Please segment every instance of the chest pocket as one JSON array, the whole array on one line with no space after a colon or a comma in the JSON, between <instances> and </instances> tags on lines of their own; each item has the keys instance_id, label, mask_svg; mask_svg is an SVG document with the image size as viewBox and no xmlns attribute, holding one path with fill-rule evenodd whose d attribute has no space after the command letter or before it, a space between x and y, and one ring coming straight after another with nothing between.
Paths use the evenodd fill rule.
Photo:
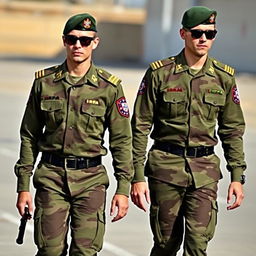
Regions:
<instances>
[{"instance_id":1,"label":"chest pocket","mask_svg":"<svg viewBox=\"0 0 256 256\"><path fill-rule=\"evenodd\" d=\"M45 111L50 112L62 109L63 103L62 101L58 100L42 100L41 103L41 110Z\"/></svg>"},{"instance_id":2,"label":"chest pocket","mask_svg":"<svg viewBox=\"0 0 256 256\"><path fill-rule=\"evenodd\" d=\"M204 101L207 105L208 112L207 112L206 116L208 120L212 120L217 118L217 115L221 107L223 107L225 104L225 95L218 94L206 93L204 97Z\"/></svg>"},{"instance_id":3,"label":"chest pocket","mask_svg":"<svg viewBox=\"0 0 256 256\"><path fill-rule=\"evenodd\" d=\"M186 96L185 92L164 92L163 95L163 99L164 103L162 107L160 105L160 107L167 117L172 118L182 119L184 118L181 118L185 116L186 106Z\"/></svg>"},{"instance_id":4,"label":"chest pocket","mask_svg":"<svg viewBox=\"0 0 256 256\"><path fill-rule=\"evenodd\" d=\"M83 125L88 132L92 132L96 133L98 132L102 132L103 130L105 118L105 114L106 110L104 106L96 104L89 104L84 101L82 105L81 110L83 118Z\"/></svg>"},{"instance_id":5,"label":"chest pocket","mask_svg":"<svg viewBox=\"0 0 256 256\"><path fill-rule=\"evenodd\" d=\"M63 101L61 100L42 100L40 104L41 109L43 112L45 117L46 127L48 129L56 129L56 125L57 127L63 120L63 110L62 112L63 105Z\"/></svg>"}]
</instances>

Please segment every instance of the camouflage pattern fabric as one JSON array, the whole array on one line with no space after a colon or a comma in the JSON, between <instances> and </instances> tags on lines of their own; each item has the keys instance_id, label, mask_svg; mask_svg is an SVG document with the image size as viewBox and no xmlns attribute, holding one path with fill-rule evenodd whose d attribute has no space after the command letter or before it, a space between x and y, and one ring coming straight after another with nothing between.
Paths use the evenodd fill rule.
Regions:
<instances>
[{"instance_id":1,"label":"camouflage pattern fabric","mask_svg":"<svg viewBox=\"0 0 256 256\"><path fill-rule=\"evenodd\" d=\"M65 169L47 164L40 163L33 177L33 182L36 189L35 201L36 207L34 218L35 231L34 236L35 242L38 247L37 256L62 255L66 255L68 247L66 237L68 230L69 223L70 223L72 240L69 251L69 255L80 255L93 256L102 248L103 238L105 227L105 205L106 189L109 183L107 174L104 166L99 166L81 170Z\"/></svg>"},{"instance_id":2,"label":"camouflage pattern fabric","mask_svg":"<svg viewBox=\"0 0 256 256\"><path fill-rule=\"evenodd\" d=\"M92 65L86 75L79 79L69 75L65 62L61 65L49 68L37 72L23 118L20 131L21 137L21 143L20 158L15 166L15 173L18 178L17 191L29 191L30 179L39 152L46 152L63 157L85 157L89 158L107 155L107 150L104 146L104 136L107 128L109 132L109 145L113 160L114 174L117 180L117 186L116 193L128 196L133 172L131 145L132 141L128 106L122 88L120 79L104 70ZM41 162L34 175L34 185L36 189L35 204L35 241L38 247L38 256L49 256L66 255L67 247L66 235L70 221L72 240L70 250L71 255L79 255L94 256L102 247L105 224L104 210L106 189L108 185L108 177L103 165L80 170L65 169Z\"/></svg>"},{"instance_id":3,"label":"camouflage pattern fabric","mask_svg":"<svg viewBox=\"0 0 256 256\"><path fill-rule=\"evenodd\" d=\"M55 153L61 156L70 156L93 157L101 155L106 155L107 151L103 144L105 131L108 127L110 135L109 138L110 148L113 158L113 162L116 178L118 182L117 193L127 195L129 194L129 187L133 174L131 147L131 132L129 118L129 111L119 79L106 71L92 65L87 74L73 85L66 67L66 62L64 64L37 72L24 115L21 127L21 147L20 158L15 167L15 172L18 177L18 186L17 191L29 191L29 180L39 151Z\"/></svg>"},{"instance_id":4,"label":"camouflage pattern fabric","mask_svg":"<svg viewBox=\"0 0 256 256\"><path fill-rule=\"evenodd\" d=\"M234 69L209 57L204 66L196 75L191 71L186 62L183 51L177 56L152 63L145 75L140 86L136 100L132 119L133 141L133 147L135 175L133 182L144 181L144 166L148 137L152 128L151 138L156 141L169 143L184 147L215 146L218 141L216 134L216 125L218 124L218 134L221 141L227 163L227 169L231 172L231 181L239 181L246 167L244 158L242 137L244 133L245 125L234 76ZM149 167L145 171L146 176L181 186L187 186L188 178L185 169L185 158L157 150L149 152ZM219 159L215 154L198 158L186 158L192 173L195 187L201 187L218 180L222 177L219 165Z\"/></svg>"},{"instance_id":5,"label":"camouflage pattern fabric","mask_svg":"<svg viewBox=\"0 0 256 256\"><path fill-rule=\"evenodd\" d=\"M179 55L151 63L140 85L134 108L134 113L132 119L133 143L133 158L135 173L133 182L145 181L145 176L149 177L149 186L151 197L151 227L154 237L154 246L150 256L175 256L183 239L183 222L185 218L184 256L205 256L207 244L212 237L215 229L217 212L216 192L217 192L217 181L223 177L220 168L220 159L214 154L198 157L190 157L177 155L152 147L146 160L146 152L149 133L155 144L164 143L185 148L202 146L213 147L218 143L217 133L221 141L227 163L227 168L231 175L231 181L240 181L241 176L246 168L246 164L244 160L243 143L242 137L244 133L245 125L234 75L234 69L208 56L205 64L201 70L196 72L187 65L183 50Z\"/></svg>"},{"instance_id":6,"label":"camouflage pattern fabric","mask_svg":"<svg viewBox=\"0 0 256 256\"><path fill-rule=\"evenodd\" d=\"M217 186L217 182L212 183L198 189L196 189L191 186L187 188L173 185L149 178L149 184L151 200L150 217L150 221L155 243L150 255L153 256L175 256L179 249L183 239L183 232L185 224L184 252L182 256L201 255L206 255L207 242L213 237L217 220L217 213L218 209L216 200Z\"/></svg>"}]
</instances>

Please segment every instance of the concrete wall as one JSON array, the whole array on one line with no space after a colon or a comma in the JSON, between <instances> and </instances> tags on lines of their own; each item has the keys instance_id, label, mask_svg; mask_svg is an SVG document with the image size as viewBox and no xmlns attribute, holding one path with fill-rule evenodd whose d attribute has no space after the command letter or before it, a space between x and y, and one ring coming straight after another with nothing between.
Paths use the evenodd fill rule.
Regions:
<instances>
[{"instance_id":1,"label":"concrete wall","mask_svg":"<svg viewBox=\"0 0 256 256\"><path fill-rule=\"evenodd\" d=\"M0 33L1 37L0 44L0 54L5 55L24 56L42 58L53 58L57 56L64 57L61 35L65 23L69 17L77 13L88 12L97 18L98 26L98 30L101 41L100 45L95 52L95 60L100 62L121 61L139 61L142 59L143 37L143 25L145 21L145 10L136 8L130 9L124 8L120 6L102 5L88 5L84 4L78 5L71 5L66 3L36 2L20 2L16 1L4 2L0 2Z\"/></svg>"},{"instance_id":2,"label":"concrete wall","mask_svg":"<svg viewBox=\"0 0 256 256\"><path fill-rule=\"evenodd\" d=\"M239 0L206 0L202 1L182 0L177 1L173 0L148 0L147 9L147 19L144 34L145 40L143 62L148 62L176 54L183 48L183 42L179 36L179 30L181 26L181 19L184 11L194 5L204 5L217 10L217 26L218 32L216 40L210 54L220 60L234 67L239 71L248 72L256 72L256 55L254 52L254 47L256 43L256 31L255 27L256 21L256 17L255 13L256 7L256 0L247 0L243 1Z\"/></svg>"}]
</instances>

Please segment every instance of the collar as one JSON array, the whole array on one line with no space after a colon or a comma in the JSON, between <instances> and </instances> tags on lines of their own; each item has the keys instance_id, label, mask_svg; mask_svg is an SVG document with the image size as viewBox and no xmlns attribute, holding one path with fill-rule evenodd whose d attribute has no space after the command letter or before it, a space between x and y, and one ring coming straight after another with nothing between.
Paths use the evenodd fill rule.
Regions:
<instances>
[{"instance_id":1,"label":"collar","mask_svg":"<svg viewBox=\"0 0 256 256\"><path fill-rule=\"evenodd\" d=\"M98 76L96 66L92 63L86 75L85 76L89 82L93 85L98 87Z\"/></svg>"},{"instance_id":2,"label":"collar","mask_svg":"<svg viewBox=\"0 0 256 256\"><path fill-rule=\"evenodd\" d=\"M177 54L176 61L175 72L176 74L179 73L190 70L185 57L184 50L182 50L182 51L178 56ZM196 76L200 76L206 74L210 75L211 76L215 77L215 68L213 64L213 59L209 57L207 57L207 59L203 67L202 68Z\"/></svg>"},{"instance_id":3,"label":"collar","mask_svg":"<svg viewBox=\"0 0 256 256\"><path fill-rule=\"evenodd\" d=\"M83 82L86 83L87 83L88 80L90 83L91 84L98 87L98 82L97 71L95 66L92 62L91 65L88 71L84 76ZM55 73L55 77L54 82L57 82L63 79L68 75L68 71L66 61L64 63L60 65L58 69Z\"/></svg>"},{"instance_id":4,"label":"collar","mask_svg":"<svg viewBox=\"0 0 256 256\"><path fill-rule=\"evenodd\" d=\"M189 67L186 60L184 53L184 50L181 50L183 51L179 53L176 58L175 73L177 74L188 70L189 68Z\"/></svg>"}]
</instances>

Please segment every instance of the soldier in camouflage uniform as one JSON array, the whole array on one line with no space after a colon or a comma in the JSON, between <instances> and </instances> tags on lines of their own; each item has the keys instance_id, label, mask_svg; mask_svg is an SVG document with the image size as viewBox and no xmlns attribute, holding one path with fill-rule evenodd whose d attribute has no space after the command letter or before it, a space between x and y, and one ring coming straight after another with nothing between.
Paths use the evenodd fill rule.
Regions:
<instances>
[{"instance_id":1,"label":"soldier in camouflage uniform","mask_svg":"<svg viewBox=\"0 0 256 256\"><path fill-rule=\"evenodd\" d=\"M32 199L29 189L29 180L39 152L42 152L42 157L34 173L33 182L36 189L35 202L34 223L35 227L34 238L38 249L37 256L62 256L67 254L67 233L70 226L72 239L68 255L78 256L82 255L89 256L95 255L102 247L105 224L105 206L106 190L109 184L107 172L101 161L101 157L107 154L103 139L107 128L109 132L109 140L110 148L113 158L113 165L117 182L116 192L112 200L110 213L114 222L126 216L128 208L128 199L130 184L133 174L131 144L132 142L128 108L119 78L96 66L92 62L92 53L99 43L99 39L96 32L96 20L90 15L85 13L76 15L70 18L65 25L63 35L63 42L66 49L67 57L63 64L37 72L27 105L21 126L21 143L20 158L15 166L15 172L18 178L18 191L17 207L20 214L24 215L24 207L28 204L29 212L33 212Z\"/></svg>"},{"instance_id":2,"label":"soldier in camouflage uniform","mask_svg":"<svg viewBox=\"0 0 256 256\"><path fill-rule=\"evenodd\" d=\"M132 200L138 207L146 211L144 200L151 201L150 214L150 224L155 241L150 256L176 256L184 237L184 256L206 256L207 243L213 238L217 217L217 188L218 180L222 178L220 167L220 159L214 153L214 147L217 143L216 124L218 124L217 132L223 147L228 169L231 175L231 182L228 192L228 209L233 209L241 205L243 197L243 187L245 165L242 138L245 126L234 75L234 69L208 56L208 52L212 45L216 34L215 25L216 11L200 6L195 6L185 12L182 21L181 38L185 41L185 46L181 53L175 56L151 63L141 83L135 104L134 113L132 120L134 164L135 174L131 190ZM148 154L146 165L144 166L147 142L152 128L151 138L154 140L153 145ZM145 180L144 175L148 177L149 189ZM231 202L234 194L235 200Z\"/></svg>"}]
</instances>

